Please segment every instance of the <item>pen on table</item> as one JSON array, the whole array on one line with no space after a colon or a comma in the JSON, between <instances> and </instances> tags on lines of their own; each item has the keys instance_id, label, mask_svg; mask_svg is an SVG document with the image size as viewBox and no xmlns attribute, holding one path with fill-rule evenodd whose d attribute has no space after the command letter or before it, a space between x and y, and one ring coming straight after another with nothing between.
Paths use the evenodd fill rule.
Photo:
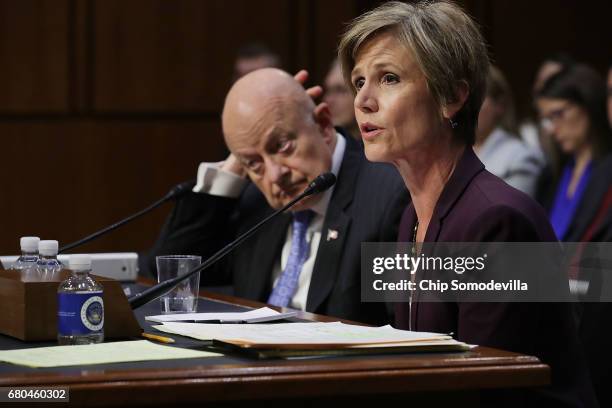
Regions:
<instances>
[{"instance_id":1,"label":"pen on table","mask_svg":"<svg viewBox=\"0 0 612 408\"><path fill-rule=\"evenodd\" d=\"M175 341L174 339L167 337L143 332L141 335L146 338L152 340L153 340L164 343L174 343Z\"/></svg>"}]
</instances>

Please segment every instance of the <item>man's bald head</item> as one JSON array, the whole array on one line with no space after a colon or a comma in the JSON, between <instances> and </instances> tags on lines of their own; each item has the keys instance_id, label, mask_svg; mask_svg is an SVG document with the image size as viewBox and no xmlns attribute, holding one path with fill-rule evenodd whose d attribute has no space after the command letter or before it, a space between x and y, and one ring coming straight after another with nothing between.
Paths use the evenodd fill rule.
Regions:
<instances>
[{"instance_id":1,"label":"man's bald head","mask_svg":"<svg viewBox=\"0 0 612 408\"><path fill-rule=\"evenodd\" d=\"M250 73L241 78L232 86L225 100L222 117L223 133L228 147L244 167L252 180L264 194L272 207L277 208L285 204L302 191L313 178L331 169L331 158L335 142L335 134L327 106L315 108L314 103L299 83L284 71L273 68L265 68ZM300 208L305 207L315 201L306 199Z\"/></svg>"},{"instance_id":2,"label":"man's bald head","mask_svg":"<svg viewBox=\"0 0 612 408\"><path fill-rule=\"evenodd\" d=\"M262 131L261 127L274 122L281 122L281 119L289 116L299 121L312 122L315 105L302 86L292 77L287 73L277 68L264 68L250 73L236 81L226 97L222 116L223 132L231 151L231 142L236 138L247 137L255 131Z\"/></svg>"}]
</instances>

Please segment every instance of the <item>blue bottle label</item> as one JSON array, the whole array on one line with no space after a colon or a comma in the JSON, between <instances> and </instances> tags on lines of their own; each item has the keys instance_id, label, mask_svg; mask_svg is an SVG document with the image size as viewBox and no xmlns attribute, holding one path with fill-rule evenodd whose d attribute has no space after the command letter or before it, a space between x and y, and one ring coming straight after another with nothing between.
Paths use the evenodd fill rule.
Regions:
<instances>
[{"instance_id":1,"label":"blue bottle label","mask_svg":"<svg viewBox=\"0 0 612 408\"><path fill-rule=\"evenodd\" d=\"M58 333L62 335L82 335L102 332L104 324L104 309L102 295L102 291L97 292L77 293L58 293Z\"/></svg>"}]
</instances>

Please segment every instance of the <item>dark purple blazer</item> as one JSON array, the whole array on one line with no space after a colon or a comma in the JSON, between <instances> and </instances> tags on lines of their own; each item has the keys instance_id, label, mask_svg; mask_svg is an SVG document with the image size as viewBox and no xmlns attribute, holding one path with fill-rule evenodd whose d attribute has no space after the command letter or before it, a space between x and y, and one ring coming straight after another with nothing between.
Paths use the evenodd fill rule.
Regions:
<instances>
[{"instance_id":1,"label":"dark purple blazer","mask_svg":"<svg viewBox=\"0 0 612 408\"><path fill-rule=\"evenodd\" d=\"M534 355L551 367L553 385L534 393L513 393L510 397L501 399L502 404L531 403L538 406L596 406L586 368L583 363L572 312L571 304L545 303L518 303L418 302L419 294L417 293L410 312L408 303L396 303L396 327L408 330L410 319L412 323L410 330L451 333L460 341ZM425 236L425 242L525 242L558 241L543 209L525 194L509 186L499 178L486 171L472 149L467 147L438 200ZM416 219L414 207L411 203L404 212L400 226L399 242L411 242ZM501 401L495 398L496 404Z\"/></svg>"}]
</instances>

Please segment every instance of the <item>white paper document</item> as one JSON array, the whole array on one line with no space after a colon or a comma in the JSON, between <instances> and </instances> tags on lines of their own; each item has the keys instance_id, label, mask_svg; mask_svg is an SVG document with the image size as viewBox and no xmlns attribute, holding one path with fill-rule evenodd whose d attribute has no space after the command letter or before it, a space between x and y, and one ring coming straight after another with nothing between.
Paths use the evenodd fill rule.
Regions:
<instances>
[{"instance_id":1,"label":"white paper document","mask_svg":"<svg viewBox=\"0 0 612 408\"><path fill-rule=\"evenodd\" d=\"M82 345L57 346L0 351L0 361L32 367L56 367L78 365L87 365L113 363L191 358L211 357L221 355L216 353L179 348L155 344L146 340L139 340L135 341L127 341Z\"/></svg>"},{"instance_id":2,"label":"white paper document","mask_svg":"<svg viewBox=\"0 0 612 408\"><path fill-rule=\"evenodd\" d=\"M444 334L398 330L388 325L381 327L371 327L345 324L340 322L320 323L286 323L251 325L240 324L236 325L208 324L173 322L165 322L161 325L152 326L158 330L173 334L181 335L201 340L217 340L248 343L248 344L285 345L346 345L379 345L400 343L405 345L410 343L446 341L456 342L451 336Z\"/></svg>"},{"instance_id":3,"label":"white paper document","mask_svg":"<svg viewBox=\"0 0 612 408\"><path fill-rule=\"evenodd\" d=\"M149 316L145 316L145 320L159 323L170 322L202 322L239 323L252 323L265 322L285 319L295 316L298 312L288 312L282 313L266 307L261 308L245 312L221 313L189 313L169 314Z\"/></svg>"}]
</instances>

